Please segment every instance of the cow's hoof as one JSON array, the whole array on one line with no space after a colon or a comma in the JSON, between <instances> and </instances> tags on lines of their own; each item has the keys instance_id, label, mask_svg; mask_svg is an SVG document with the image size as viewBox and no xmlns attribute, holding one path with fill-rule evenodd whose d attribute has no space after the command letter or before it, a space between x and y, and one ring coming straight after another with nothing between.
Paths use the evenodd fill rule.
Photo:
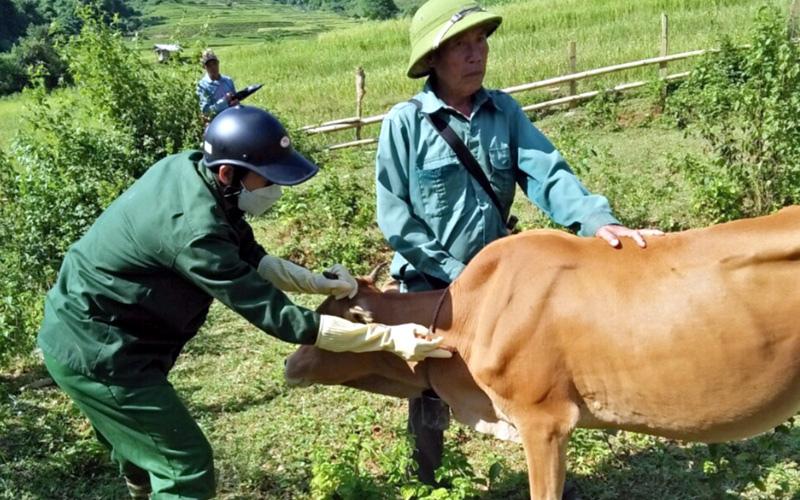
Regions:
<instances>
[{"instance_id":1,"label":"cow's hoof","mask_svg":"<svg viewBox=\"0 0 800 500\"><path fill-rule=\"evenodd\" d=\"M578 493L577 488L573 484L569 483L565 483L564 489L562 495L562 500L582 500Z\"/></svg>"}]
</instances>

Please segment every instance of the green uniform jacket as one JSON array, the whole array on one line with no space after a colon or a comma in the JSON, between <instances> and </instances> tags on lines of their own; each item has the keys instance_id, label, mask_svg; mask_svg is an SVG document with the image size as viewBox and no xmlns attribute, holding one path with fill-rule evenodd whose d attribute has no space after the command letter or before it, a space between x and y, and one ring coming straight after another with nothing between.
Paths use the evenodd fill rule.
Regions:
<instances>
[{"instance_id":1,"label":"green uniform jacket","mask_svg":"<svg viewBox=\"0 0 800 500\"><path fill-rule=\"evenodd\" d=\"M104 212L82 238L70 247L64 259L57 283L46 296L44 321L37 339L41 348L62 364L90 377L113 384L132 386L166 383L165 378L186 342L193 337L204 322L212 300L216 298L268 334L292 343L314 344L319 326L319 315L292 303L283 293L257 274L256 267L265 252L254 240L252 230L237 209L226 211L210 172L200 163L202 152L189 151L168 157L153 166Z\"/></svg>"}]
</instances>

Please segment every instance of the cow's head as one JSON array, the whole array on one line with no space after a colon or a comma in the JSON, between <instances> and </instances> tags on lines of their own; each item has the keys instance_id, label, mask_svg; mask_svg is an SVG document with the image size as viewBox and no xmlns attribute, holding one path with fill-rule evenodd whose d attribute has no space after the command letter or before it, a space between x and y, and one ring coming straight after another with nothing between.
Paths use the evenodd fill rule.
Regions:
<instances>
[{"instance_id":1,"label":"cow's head","mask_svg":"<svg viewBox=\"0 0 800 500\"><path fill-rule=\"evenodd\" d=\"M418 396L428 386L424 371L424 363L407 362L392 353L380 352L358 353L345 352L337 353L319 349L313 346L301 346L298 350L287 358L285 365L285 378L290 386L306 386L314 384L333 385L343 385L382 394L406 398ZM327 298L317 309L318 313L341 317L355 322L364 323L379 321L391 307L391 297L398 295L389 290L384 292L376 286L375 282L380 266L367 276L356 278L358 282L358 292L355 297L337 300L332 297Z\"/></svg>"},{"instance_id":2,"label":"cow's head","mask_svg":"<svg viewBox=\"0 0 800 500\"><path fill-rule=\"evenodd\" d=\"M358 323L369 323L374 321L374 314L370 309L375 302L375 297L385 292L394 292L398 290L396 281L391 281L378 289L377 282L379 273L385 268L386 263L377 265L367 277L357 277L358 287L358 294L351 299L346 297L338 300L331 295L316 309L318 313L340 317Z\"/></svg>"}]
</instances>

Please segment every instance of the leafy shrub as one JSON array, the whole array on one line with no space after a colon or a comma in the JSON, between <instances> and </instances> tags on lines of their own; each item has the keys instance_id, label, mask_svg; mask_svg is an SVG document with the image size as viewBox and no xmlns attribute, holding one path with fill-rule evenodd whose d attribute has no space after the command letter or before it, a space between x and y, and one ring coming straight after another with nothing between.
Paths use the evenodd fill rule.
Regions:
<instances>
[{"instance_id":1,"label":"leafy shrub","mask_svg":"<svg viewBox=\"0 0 800 500\"><path fill-rule=\"evenodd\" d=\"M619 92L603 90L596 97L585 104L585 108L589 124L596 127L601 126L607 126L616 131L622 129L616 121L619 113L619 105L623 95Z\"/></svg>"},{"instance_id":2,"label":"leafy shrub","mask_svg":"<svg viewBox=\"0 0 800 500\"><path fill-rule=\"evenodd\" d=\"M47 26L40 25L29 27L25 37L19 40L8 55L8 59L14 63L8 66L9 73L0 78L0 94L7 94L20 91L30 83L30 72L40 75L46 88L52 89L63 83L71 83L66 63L59 55L56 50L57 38Z\"/></svg>"},{"instance_id":3,"label":"leafy shrub","mask_svg":"<svg viewBox=\"0 0 800 500\"><path fill-rule=\"evenodd\" d=\"M85 7L79 12L84 24L82 31L72 38L62 53L76 82L76 90L48 96L41 74L35 77L37 87L30 92L31 105L26 109L23 126L12 147L10 156L0 163L3 202L0 207L0 264L4 270L0 283L3 301L0 305L0 362L13 355L29 351L34 342L34 335L41 318L43 293L54 283L63 255L70 244L80 237L107 205L158 159L197 143L201 134L191 66L173 65L154 69L143 62L133 48L127 46L116 29L101 22L92 7Z\"/></svg>"},{"instance_id":4,"label":"leafy shrub","mask_svg":"<svg viewBox=\"0 0 800 500\"><path fill-rule=\"evenodd\" d=\"M724 40L719 53L710 53L699 63L685 83L667 101L667 107L678 123L707 140L712 159L688 157L682 163L682 170L697 189L694 210L712 222L766 214L777 208L800 200L800 96L800 48L789 40L786 21L774 10L761 9L748 49L737 48L730 39Z\"/></svg>"},{"instance_id":5,"label":"leafy shrub","mask_svg":"<svg viewBox=\"0 0 800 500\"><path fill-rule=\"evenodd\" d=\"M272 217L276 217L281 221L283 229L282 244L278 254L311 269L321 269L338 262L346 266L356 274L366 274L374 264L380 261L380 253L386 249L386 244L377 226L374 199L374 183L364 184L355 176L340 176L337 172L324 171L319 174L317 179L300 189L285 190L282 199L272 212ZM309 242L308 234L316 235L313 240Z\"/></svg>"},{"instance_id":6,"label":"leafy shrub","mask_svg":"<svg viewBox=\"0 0 800 500\"><path fill-rule=\"evenodd\" d=\"M47 69L46 82L49 88L53 88L66 77L66 64L58 55L56 49L57 42L55 34L66 35L78 34L83 26L83 21L79 12L80 6L93 5L95 18L106 24L114 23L117 28L129 33L142 26L141 13L124 0L0 0L0 74L0 96L20 91L29 84L28 67L43 66Z\"/></svg>"},{"instance_id":7,"label":"leafy shrub","mask_svg":"<svg viewBox=\"0 0 800 500\"><path fill-rule=\"evenodd\" d=\"M393 0L358 0L356 7L356 11L359 16L374 20L381 20L393 18L399 13L399 9L395 4Z\"/></svg>"},{"instance_id":8,"label":"leafy shrub","mask_svg":"<svg viewBox=\"0 0 800 500\"><path fill-rule=\"evenodd\" d=\"M28 77L26 71L18 63L14 55L10 53L0 53L0 95L7 95L22 90L28 81Z\"/></svg>"}]
</instances>

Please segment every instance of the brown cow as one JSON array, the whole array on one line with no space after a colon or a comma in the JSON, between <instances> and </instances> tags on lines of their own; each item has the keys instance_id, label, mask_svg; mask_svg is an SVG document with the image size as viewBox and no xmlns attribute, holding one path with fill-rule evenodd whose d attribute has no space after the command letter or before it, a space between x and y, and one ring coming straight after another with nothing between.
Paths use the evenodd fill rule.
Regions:
<instances>
[{"instance_id":1,"label":"brown cow","mask_svg":"<svg viewBox=\"0 0 800 500\"><path fill-rule=\"evenodd\" d=\"M716 442L745 438L770 429L796 413L800 401L800 207L789 207L774 215L652 238L646 251L627 241L622 249L614 249L598 238L583 239L553 230L532 231L499 240L479 253L445 294L436 322L437 330L459 354L450 359L408 363L388 353L338 354L303 346L288 359L286 374L290 383L342 384L405 398L431 386L453 409L454 418L504 439L521 440L526 453L532 499L559 500L563 486L566 442L575 427L620 429L691 441ZM362 291L350 302L329 303L326 307L360 306L380 322L395 323L414 321L430 325L442 292L385 295L362 285Z\"/></svg>"}]
</instances>

